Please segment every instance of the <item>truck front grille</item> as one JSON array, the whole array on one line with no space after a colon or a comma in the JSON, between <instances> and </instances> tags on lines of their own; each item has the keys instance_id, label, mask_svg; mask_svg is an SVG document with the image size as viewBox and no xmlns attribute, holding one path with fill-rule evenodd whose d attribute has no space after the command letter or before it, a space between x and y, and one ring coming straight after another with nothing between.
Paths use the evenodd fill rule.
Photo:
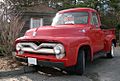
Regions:
<instances>
[{"instance_id":1,"label":"truck front grille","mask_svg":"<svg viewBox=\"0 0 120 81\"><path fill-rule=\"evenodd\" d=\"M41 43L27 42L22 42L24 43L20 43L16 44L20 47L20 51L28 52L35 53L48 54L55 54L53 49L56 45L56 43Z\"/></svg>"}]
</instances>

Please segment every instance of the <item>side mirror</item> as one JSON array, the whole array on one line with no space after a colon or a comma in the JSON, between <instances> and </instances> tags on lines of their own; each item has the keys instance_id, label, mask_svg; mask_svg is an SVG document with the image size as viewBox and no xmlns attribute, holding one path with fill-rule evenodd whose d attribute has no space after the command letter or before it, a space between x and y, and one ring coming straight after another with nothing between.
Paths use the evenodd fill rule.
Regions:
<instances>
[{"instance_id":1,"label":"side mirror","mask_svg":"<svg viewBox=\"0 0 120 81\"><path fill-rule=\"evenodd\" d=\"M107 29L109 28L105 25L101 25L100 28L103 29Z\"/></svg>"},{"instance_id":2,"label":"side mirror","mask_svg":"<svg viewBox=\"0 0 120 81\"><path fill-rule=\"evenodd\" d=\"M102 29L104 29L104 26L102 25L99 27Z\"/></svg>"}]
</instances>

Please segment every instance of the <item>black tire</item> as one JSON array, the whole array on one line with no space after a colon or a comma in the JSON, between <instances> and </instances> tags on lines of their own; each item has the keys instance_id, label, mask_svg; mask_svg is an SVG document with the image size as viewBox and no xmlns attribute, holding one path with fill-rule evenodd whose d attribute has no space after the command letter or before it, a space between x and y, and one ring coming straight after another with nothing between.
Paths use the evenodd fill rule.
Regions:
<instances>
[{"instance_id":1,"label":"black tire","mask_svg":"<svg viewBox=\"0 0 120 81\"><path fill-rule=\"evenodd\" d=\"M75 66L75 70L76 74L82 75L84 73L85 69L85 64L86 66L85 59L85 50L84 49L80 49L78 54L77 65Z\"/></svg>"},{"instance_id":2,"label":"black tire","mask_svg":"<svg viewBox=\"0 0 120 81\"><path fill-rule=\"evenodd\" d=\"M78 53L78 55L77 64L75 66L71 67L70 67L66 69L67 73L71 74L75 74L82 75L84 73L85 69L85 50L84 49L80 49Z\"/></svg>"},{"instance_id":3,"label":"black tire","mask_svg":"<svg viewBox=\"0 0 120 81\"><path fill-rule=\"evenodd\" d=\"M110 52L108 53L107 54L107 58L114 58L114 53L115 45L112 43Z\"/></svg>"}]
</instances>

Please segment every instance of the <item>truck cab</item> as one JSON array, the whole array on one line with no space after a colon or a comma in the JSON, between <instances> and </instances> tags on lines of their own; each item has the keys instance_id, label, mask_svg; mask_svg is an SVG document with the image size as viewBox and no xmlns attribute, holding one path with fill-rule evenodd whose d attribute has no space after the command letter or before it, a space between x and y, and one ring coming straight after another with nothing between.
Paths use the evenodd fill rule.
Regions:
<instances>
[{"instance_id":1,"label":"truck cab","mask_svg":"<svg viewBox=\"0 0 120 81\"><path fill-rule=\"evenodd\" d=\"M38 65L48 67L56 67L64 69L68 68L67 69L67 71L71 73L83 74L85 70L85 66L87 61L92 62L94 57L97 53L97 52L104 51L106 56L110 58L113 58L114 56L114 48L116 45L116 40L114 30L102 30L101 27L102 26L101 23L99 15L96 10L89 8L73 8L71 9L63 10L58 12L54 18L51 26L45 26L31 29L27 31L26 32L24 36L17 39L16 39L15 43L16 53L16 60L27 63L30 65Z\"/></svg>"}]
</instances>

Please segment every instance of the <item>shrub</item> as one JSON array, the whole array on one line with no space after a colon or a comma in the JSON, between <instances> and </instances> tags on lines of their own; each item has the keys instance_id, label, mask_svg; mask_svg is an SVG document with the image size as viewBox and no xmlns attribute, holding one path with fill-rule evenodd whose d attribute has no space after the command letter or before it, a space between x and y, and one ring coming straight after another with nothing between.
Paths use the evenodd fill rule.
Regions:
<instances>
[{"instance_id":1,"label":"shrub","mask_svg":"<svg viewBox=\"0 0 120 81\"><path fill-rule=\"evenodd\" d=\"M10 19L8 23L8 20L6 19L7 20L3 20L3 18L1 15L0 28L0 53L5 56L11 56L12 54L14 43L15 40L18 36L24 25L24 21L22 21L20 16L15 16Z\"/></svg>"}]
</instances>

